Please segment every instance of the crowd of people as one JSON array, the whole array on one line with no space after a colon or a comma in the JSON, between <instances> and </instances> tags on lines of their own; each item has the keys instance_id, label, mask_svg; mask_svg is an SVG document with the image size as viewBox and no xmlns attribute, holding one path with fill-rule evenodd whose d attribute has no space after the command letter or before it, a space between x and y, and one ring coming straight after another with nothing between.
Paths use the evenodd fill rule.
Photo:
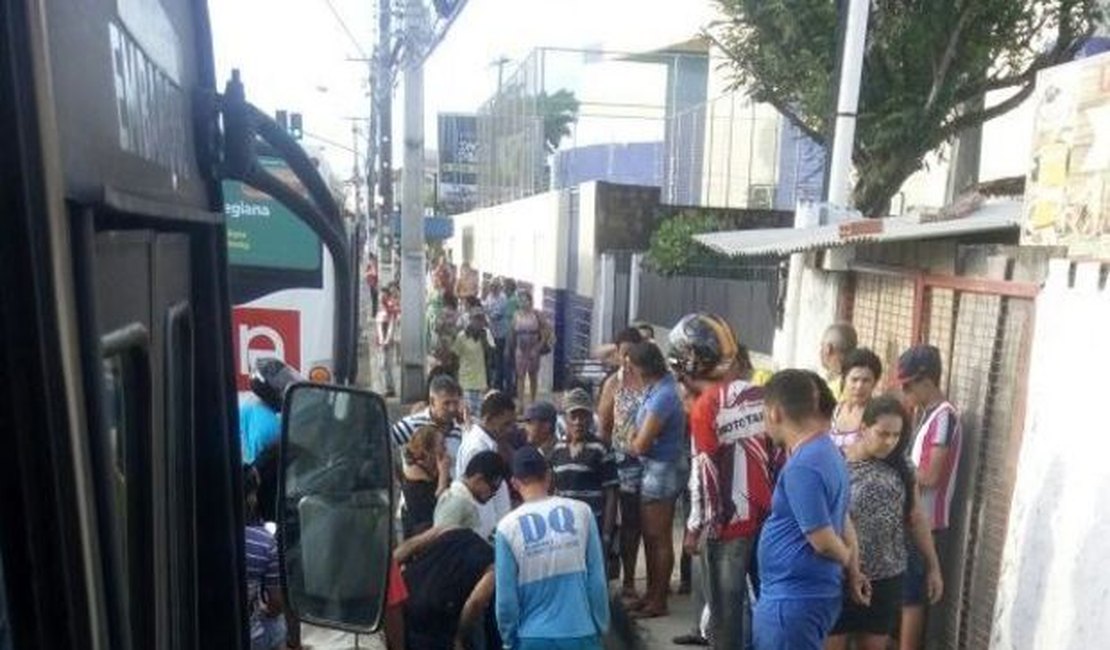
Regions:
<instances>
[{"instance_id":1,"label":"crowd of people","mask_svg":"<svg viewBox=\"0 0 1110 650\"><path fill-rule=\"evenodd\" d=\"M959 459L959 414L941 391L941 358L937 348L919 344L902 353L895 370L896 393L879 393L884 365L875 352L857 347L854 329L844 323L828 328L820 350L826 375L788 368L761 382L728 322L701 312L684 317L660 344L631 327L602 349L613 370L596 391L577 385L562 394L561 409L546 400L528 404L520 417L512 396L496 387L483 393L473 423L465 426L465 388L448 372L429 383L429 406L397 422L392 437L403 453L401 517L407 539L435 538L463 529L483 543L465 585L478 589L478 576L493 575L475 596L487 604L484 624L471 612L436 610L457 623L448 629L455 647L599 647L610 612L605 587L610 580L623 610L640 619L667 615L676 552L673 529L676 506L685 502L683 553L696 567L689 587L700 606L689 633L673 639L676 644L734 648L886 648L897 638L903 650L921 647L926 608L942 597L946 531ZM424 629L420 612L412 611L405 629ZM642 591L635 572L642 551L646 577ZM421 643L409 633L409 647L441 647ZM567 538L553 545L548 536L561 532ZM419 577L402 567L406 584ZM446 442L459 436L455 453ZM574 549L570 559L554 551Z\"/></svg>"},{"instance_id":2,"label":"crowd of people","mask_svg":"<svg viewBox=\"0 0 1110 650\"><path fill-rule=\"evenodd\" d=\"M457 267L440 255L431 268L428 279L428 297L425 318L425 344L428 351L427 368L430 374L446 373L455 377L464 390L464 421L470 422L477 417L483 394L492 388L518 399L521 411L537 399L541 359L551 353L555 342L554 330L545 314L536 308L530 287L519 287L513 279L492 278L482 283L476 270L466 262ZM399 289L395 283L385 287L379 295L377 272L366 274L374 302L376 344L387 398L395 395L394 377L398 352L400 312Z\"/></svg>"},{"instance_id":3,"label":"crowd of people","mask_svg":"<svg viewBox=\"0 0 1110 650\"><path fill-rule=\"evenodd\" d=\"M679 546L683 560L679 590L691 592L697 605L690 632L674 639L675 644L765 650L792 648L885 649L896 639L903 650L921 647L927 608L940 600L944 588L941 568L949 550L946 533L960 455L959 412L943 395L941 357L937 348L921 344L904 351L885 385L881 358L859 344L851 325L839 323L827 329L819 350L825 374L795 369L760 375L728 322L716 315L696 312L680 320L664 342L655 342L652 328L628 328L598 351L612 370L599 386L571 385L558 404L536 399L535 376L550 340L528 292L494 278L481 290L465 263L457 273L442 259L431 276L436 293L428 320L433 362L425 402L395 424L390 435L397 453L401 542L396 549L387 629L390 648L600 648L613 612L646 619L668 615L676 556L674 522L680 504L685 531ZM272 536L259 512L247 530L253 638L263 647L282 633L282 604L274 584ZM261 390L258 403L243 407L244 461L264 466L265 435L275 420L272 396ZM247 512L255 514L264 478L252 469ZM387 287L380 296L380 313L395 299ZM647 581L636 579L641 550ZM459 300L471 307L459 316Z\"/></svg>"}]
</instances>

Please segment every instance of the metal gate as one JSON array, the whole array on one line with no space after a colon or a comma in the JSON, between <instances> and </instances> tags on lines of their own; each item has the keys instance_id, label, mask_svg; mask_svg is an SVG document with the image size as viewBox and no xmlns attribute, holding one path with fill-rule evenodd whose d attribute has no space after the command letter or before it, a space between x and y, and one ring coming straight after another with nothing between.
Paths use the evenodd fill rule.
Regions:
<instances>
[{"instance_id":1,"label":"metal gate","mask_svg":"<svg viewBox=\"0 0 1110 650\"><path fill-rule=\"evenodd\" d=\"M997 279L932 275L895 268L859 265L854 276L854 294L846 301L847 315L858 331L861 346L870 347L883 359L887 386L893 387L896 356L913 342L926 342L939 347L944 361L943 388L960 411L964 439L951 527L953 555L945 563L945 600L930 614L927 648L988 649L1023 419L1028 356L1038 284L1008 280L1013 274L1013 260L991 259L987 273Z\"/></svg>"}]
</instances>

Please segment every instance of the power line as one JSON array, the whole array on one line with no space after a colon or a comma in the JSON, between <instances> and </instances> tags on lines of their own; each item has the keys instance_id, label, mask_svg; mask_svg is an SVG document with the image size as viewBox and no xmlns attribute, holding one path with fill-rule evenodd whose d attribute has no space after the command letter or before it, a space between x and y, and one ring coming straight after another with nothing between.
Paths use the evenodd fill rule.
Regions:
<instances>
[{"instance_id":1,"label":"power line","mask_svg":"<svg viewBox=\"0 0 1110 650\"><path fill-rule=\"evenodd\" d=\"M343 144L334 140L306 131L303 131L303 136L310 139L335 147L348 152L354 153L356 151L349 145Z\"/></svg>"},{"instance_id":2,"label":"power line","mask_svg":"<svg viewBox=\"0 0 1110 650\"><path fill-rule=\"evenodd\" d=\"M323 0L333 16L352 43L362 58L368 58L365 52L344 19L334 6L332 0Z\"/></svg>"}]
</instances>

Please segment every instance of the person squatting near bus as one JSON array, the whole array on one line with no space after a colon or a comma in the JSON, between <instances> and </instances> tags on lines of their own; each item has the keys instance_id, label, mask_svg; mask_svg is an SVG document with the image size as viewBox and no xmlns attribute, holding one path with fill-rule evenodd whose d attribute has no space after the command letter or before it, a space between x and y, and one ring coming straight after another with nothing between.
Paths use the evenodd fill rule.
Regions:
<instances>
[{"instance_id":1,"label":"person squatting near bus","mask_svg":"<svg viewBox=\"0 0 1110 650\"><path fill-rule=\"evenodd\" d=\"M843 391L833 415L831 435L838 448L845 449L850 446L859 438L863 413L870 401L883 370L881 361L875 353L866 348L858 348L847 354L842 363L842 379Z\"/></svg>"},{"instance_id":2,"label":"person squatting near bus","mask_svg":"<svg viewBox=\"0 0 1110 650\"><path fill-rule=\"evenodd\" d=\"M776 373L764 389L765 427L772 438L787 449L788 458L780 473L772 495L771 512L763 528L757 550L761 589L753 615L753 636L756 650L819 650L840 614L845 583L856 602L869 603L870 586L859 568L857 539L848 514L850 488L846 462L828 434L835 400L822 378L811 372L790 369Z\"/></svg>"},{"instance_id":3,"label":"person squatting near bus","mask_svg":"<svg viewBox=\"0 0 1110 650\"><path fill-rule=\"evenodd\" d=\"M845 598L841 615L825 645L826 650L847 650L850 640L858 650L885 650L898 625L903 597L903 586L907 564L906 537L911 538L925 561L927 569L927 593L930 604L938 602L943 592L943 581L931 534L930 524L918 502L915 475L906 453L910 442L909 417L898 398L887 395L870 400L862 415L859 439L846 450L850 477L850 515L858 537L861 570L871 585L870 603L864 606Z\"/></svg>"},{"instance_id":4,"label":"person squatting near bus","mask_svg":"<svg viewBox=\"0 0 1110 650\"><path fill-rule=\"evenodd\" d=\"M643 600L629 604L636 617L648 618L666 615L671 573L674 565L673 521L676 498L681 491L679 463L686 427L686 419L675 378L669 371L660 349L654 343L642 342L631 347L628 354L633 382L644 387L644 398L637 414L636 432L629 445L629 452L639 457L643 466L643 477L641 487L641 528L644 542L647 574L647 587Z\"/></svg>"},{"instance_id":5,"label":"person squatting near bus","mask_svg":"<svg viewBox=\"0 0 1110 650\"><path fill-rule=\"evenodd\" d=\"M961 456L962 432L958 411L941 390L942 364L939 349L930 345L917 345L905 351L897 362L897 379L909 404L918 409L920 413L912 443L910 457L915 467L922 508L929 522L937 555L941 566L945 565L949 553L948 534L951 508ZM915 546L908 547L908 563L906 575L900 640L902 650L915 650L921 646L926 624L926 603L928 598L926 562Z\"/></svg>"},{"instance_id":6,"label":"person squatting near bus","mask_svg":"<svg viewBox=\"0 0 1110 650\"><path fill-rule=\"evenodd\" d=\"M600 439L611 444L617 465L619 481L619 531L622 572L622 597L631 602L640 600L635 588L635 574L641 539L640 496L644 468L639 457L630 452L629 445L636 432L636 419L645 392L632 375L628 354L631 348L643 341L642 335L634 327L620 331L615 340L613 350L618 368L602 384L598 409Z\"/></svg>"},{"instance_id":7,"label":"person squatting near bus","mask_svg":"<svg viewBox=\"0 0 1110 650\"><path fill-rule=\"evenodd\" d=\"M686 316L676 325L669 337L669 361L677 376L697 395L689 413L693 462L689 485L691 504L683 547L692 555L701 555L705 593L709 611L708 637L714 648L742 648L746 639L744 627L750 558L754 543L771 506L774 448L764 426L763 389L750 383L751 363L727 322L717 315L696 313Z\"/></svg>"},{"instance_id":8,"label":"person squatting near bus","mask_svg":"<svg viewBox=\"0 0 1110 650\"><path fill-rule=\"evenodd\" d=\"M486 625L493 620L487 614L494 595L494 551L490 544L471 529L436 527L402 543L394 550L394 560L402 565L404 578L409 594L404 606L406 647L415 650L465 648L472 650L494 650L502 647L494 625Z\"/></svg>"},{"instance_id":9,"label":"person squatting near bus","mask_svg":"<svg viewBox=\"0 0 1110 650\"><path fill-rule=\"evenodd\" d=\"M610 613L604 554L592 509L583 502L551 495L551 475L547 460L534 447L526 446L514 452L512 464L513 483L525 502L498 524L495 538L496 616L504 647L516 650L602 650L601 638L609 628Z\"/></svg>"}]
</instances>

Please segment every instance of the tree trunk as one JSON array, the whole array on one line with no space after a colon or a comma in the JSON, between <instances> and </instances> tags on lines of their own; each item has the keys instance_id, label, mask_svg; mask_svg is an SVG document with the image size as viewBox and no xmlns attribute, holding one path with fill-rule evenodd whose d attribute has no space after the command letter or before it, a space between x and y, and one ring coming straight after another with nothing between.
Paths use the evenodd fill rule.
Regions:
<instances>
[{"instance_id":1,"label":"tree trunk","mask_svg":"<svg viewBox=\"0 0 1110 650\"><path fill-rule=\"evenodd\" d=\"M920 168L919 155L900 153L880 160L867 161L857 165L858 179L853 191L853 203L865 218L881 218L888 215L892 198L897 194L908 177Z\"/></svg>"}]
</instances>

